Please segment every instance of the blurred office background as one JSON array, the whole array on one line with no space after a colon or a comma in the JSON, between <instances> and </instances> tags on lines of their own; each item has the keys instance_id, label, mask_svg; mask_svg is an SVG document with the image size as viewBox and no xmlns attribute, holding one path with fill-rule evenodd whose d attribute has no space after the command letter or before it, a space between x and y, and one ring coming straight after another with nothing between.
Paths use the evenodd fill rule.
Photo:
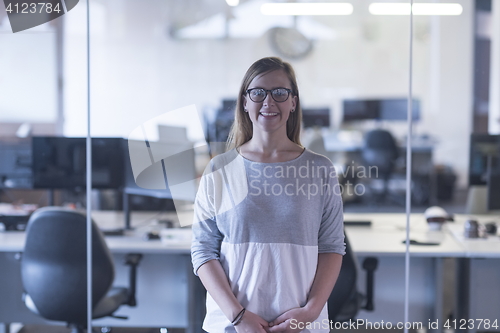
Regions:
<instances>
[{"instance_id":1,"label":"blurred office background","mask_svg":"<svg viewBox=\"0 0 500 333\"><path fill-rule=\"evenodd\" d=\"M221 152L217 147L208 148L206 142L225 141L233 116L234 103L244 73L255 60L267 56L278 56L291 63L296 70L304 115L303 145L328 156L336 167L343 185L345 212L404 212L407 126L406 113L409 73L409 15L378 15L370 10L370 1L350 0L353 10L349 15L311 16L264 15L261 11L262 0L106 0L90 0L90 57L87 53L86 8L84 1L60 18L29 30L12 34L4 8L0 5L0 207L4 216L24 208L26 212L51 204L82 208L86 206L84 179L84 137L87 132L87 85L90 86L91 133L94 138L93 206L95 210L156 212L141 222L145 225L154 220L165 228L172 222L156 214L174 210L171 192L160 189L141 190L135 183L125 141L144 124L150 141L174 155L181 150L190 151L181 170L187 178L199 176L211 155ZM440 205L450 213L482 213L495 206L486 203L488 187L492 188L497 162L500 126L500 12L495 0L425 1L421 3L453 3L461 6L451 15L415 15L413 42L413 136L412 211L421 213L429 206ZM376 178L357 173L374 164L380 171ZM57 165L64 160L56 156L69 146L71 151L65 166ZM166 318L175 323L178 317L163 313L154 318ZM188 205L192 200L189 191L182 199ZM88 61L90 65L90 83L86 80ZM169 299L150 290L148 295ZM72 172L61 175L61 167ZM148 325L161 326L152 320Z\"/></svg>"},{"instance_id":2,"label":"blurred office background","mask_svg":"<svg viewBox=\"0 0 500 333\"><path fill-rule=\"evenodd\" d=\"M232 118L232 106L243 75L250 64L261 57L275 55L289 61L296 68L305 118L309 117L304 133L304 144L330 157L341 173L369 163L363 156L364 139L369 131L380 128L391 133L399 150L387 185L380 175L378 180L346 179L356 183L367 181L367 193L380 193L388 185L389 192L404 191L406 128L406 98L408 91L409 47L408 15L375 15L370 12L368 2L352 0L353 14L329 16L293 16L263 15L260 10L263 0L248 1L190 0L186 1L92 1L90 5L90 66L91 132L94 137L127 137L140 124L170 111L195 104L204 133L191 129L194 119L178 116L167 125L187 128L188 141L196 146L205 140L224 141ZM498 99L497 95L489 96L490 86L498 80L489 75L490 42L493 32L491 1L455 1L462 9L459 15L418 15L414 17L413 71L414 119L413 133L415 186L414 195L415 208L457 199L463 204L468 186L470 134L492 131L498 127L495 110L489 108L489 101ZM3 139L41 135L81 137L87 133L87 93L86 8L81 4L59 19L17 34L10 33L8 20L2 7L0 64L1 68L0 122ZM22 198L13 189L19 187L4 174L2 201ZM343 198L361 210L370 201L356 196ZM29 164L29 158L19 157L17 166ZM206 156L197 161L197 174L205 163ZM388 198L381 201L404 207Z\"/></svg>"}]
</instances>

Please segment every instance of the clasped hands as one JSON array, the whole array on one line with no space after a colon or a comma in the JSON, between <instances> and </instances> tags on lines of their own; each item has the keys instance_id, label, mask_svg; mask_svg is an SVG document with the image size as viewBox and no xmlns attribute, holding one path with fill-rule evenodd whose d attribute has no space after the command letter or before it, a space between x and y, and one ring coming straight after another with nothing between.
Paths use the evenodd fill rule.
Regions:
<instances>
[{"instance_id":1,"label":"clasped hands","mask_svg":"<svg viewBox=\"0 0 500 333\"><path fill-rule=\"evenodd\" d=\"M244 315L240 323L235 328L238 333L272 333L276 332L297 333L303 330L303 326L299 327L298 323L313 322L318 316L314 317L309 310L304 307L300 308L294 308L287 311L282 314L274 320L269 323L256 314L247 310Z\"/></svg>"}]
</instances>

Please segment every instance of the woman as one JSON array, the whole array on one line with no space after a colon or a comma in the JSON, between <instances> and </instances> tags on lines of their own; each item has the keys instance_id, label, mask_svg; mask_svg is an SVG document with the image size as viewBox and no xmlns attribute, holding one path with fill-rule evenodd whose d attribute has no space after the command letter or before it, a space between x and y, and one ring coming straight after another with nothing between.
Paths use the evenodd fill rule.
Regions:
<instances>
[{"instance_id":1,"label":"woman","mask_svg":"<svg viewBox=\"0 0 500 333\"><path fill-rule=\"evenodd\" d=\"M343 230L342 202L338 190L338 182L332 163L325 157L304 149L300 144L301 111L298 88L292 66L278 58L263 58L254 63L248 70L243 80L238 97L235 119L228 142L230 150L214 158L202 178L195 203L195 222L193 226L192 258L194 269L207 290L207 314L203 327L207 332L329 332L326 303L337 278L345 248Z\"/></svg>"}]
</instances>

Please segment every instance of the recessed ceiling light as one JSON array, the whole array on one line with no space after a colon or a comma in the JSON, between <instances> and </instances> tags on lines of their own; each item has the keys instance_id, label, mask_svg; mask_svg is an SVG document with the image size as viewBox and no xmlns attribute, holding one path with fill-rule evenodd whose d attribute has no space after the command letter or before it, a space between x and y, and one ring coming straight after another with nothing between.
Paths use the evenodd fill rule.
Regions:
<instances>
[{"instance_id":1,"label":"recessed ceiling light","mask_svg":"<svg viewBox=\"0 0 500 333\"><path fill-rule=\"evenodd\" d=\"M353 11L353 6L349 3L266 3L261 6L261 13L265 15L292 15L296 16L303 15L351 15Z\"/></svg>"},{"instance_id":2,"label":"recessed ceiling light","mask_svg":"<svg viewBox=\"0 0 500 333\"><path fill-rule=\"evenodd\" d=\"M373 3L369 5L369 12L374 15L410 15L410 7L412 9L413 15L461 15L463 9L460 4L452 3L414 3L412 8L408 3Z\"/></svg>"}]
</instances>

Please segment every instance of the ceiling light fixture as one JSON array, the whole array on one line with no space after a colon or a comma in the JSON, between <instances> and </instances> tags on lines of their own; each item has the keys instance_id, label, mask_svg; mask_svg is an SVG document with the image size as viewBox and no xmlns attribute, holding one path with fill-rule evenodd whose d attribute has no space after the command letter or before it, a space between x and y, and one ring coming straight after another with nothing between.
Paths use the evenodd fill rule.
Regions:
<instances>
[{"instance_id":1,"label":"ceiling light fixture","mask_svg":"<svg viewBox=\"0 0 500 333\"><path fill-rule=\"evenodd\" d=\"M266 3L261 6L261 13L265 15L291 15L295 16L304 15L351 15L353 11L353 6L349 3Z\"/></svg>"},{"instance_id":2,"label":"ceiling light fixture","mask_svg":"<svg viewBox=\"0 0 500 333\"><path fill-rule=\"evenodd\" d=\"M239 0L226 0L226 2L229 6L234 7L239 5Z\"/></svg>"},{"instance_id":3,"label":"ceiling light fixture","mask_svg":"<svg viewBox=\"0 0 500 333\"><path fill-rule=\"evenodd\" d=\"M412 9L414 15L447 15L454 16L461 15L463 11L462 5L455 3L414 3Z\"/></svg>"},{"instance_id":4,"label":"ceiling light fixture","mask_svg":"<svg viewBox=\"0 0 500 333\"><path fill-rule=\"evenodd\" d=\"M413 15L461 15L463 8L460 4L452 3L414 3L412 8L408 3L373 3L369 5L369 12L373 15L410 15L410 8L412 9Z\"/></svg>"}]
</instances>

